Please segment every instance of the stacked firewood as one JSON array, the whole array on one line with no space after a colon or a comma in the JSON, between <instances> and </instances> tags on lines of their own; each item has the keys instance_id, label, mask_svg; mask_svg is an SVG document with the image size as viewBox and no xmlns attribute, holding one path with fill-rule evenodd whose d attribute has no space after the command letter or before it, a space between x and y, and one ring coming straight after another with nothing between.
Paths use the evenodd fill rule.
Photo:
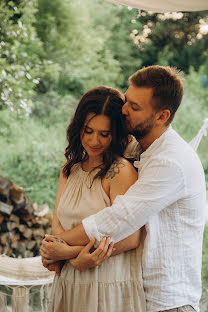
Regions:
<instances>
[{"instance_id":1,"label":"stacked firewood","mask_svg":"<svg viewBox=\"0 0 208 312\"><path fill-rule=\"evenodd\" d=\"M42 239L44 238L45 234L51 234L52 215L49 211L49 206L45 204L39 207L37 203L30 203L26 197L23 188L13 183L8 179L0 176L0 254L5 254L12 257L33 257L39 255L39 251Z\"/></svg>"}]
</instances>

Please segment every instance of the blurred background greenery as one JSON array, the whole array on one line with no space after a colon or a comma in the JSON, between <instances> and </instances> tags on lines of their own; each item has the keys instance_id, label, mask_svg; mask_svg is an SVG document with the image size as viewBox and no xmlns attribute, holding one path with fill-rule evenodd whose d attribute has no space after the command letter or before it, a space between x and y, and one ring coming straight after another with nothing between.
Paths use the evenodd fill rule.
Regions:
<instances>
[{"instance_id":1,"label":"blurred background greenery","mask_svg":"<svg viewBox=\"0 0 208 312\"><path fill-rule=\"evenodd\" d=\"M48 203L52 211L54 206L60 168L64 161L65 137L65 129L82 94L88 89L97 85L106 85L115 87L124 92L128 85L128 77L141 67L154 64L175 66L184 72L185 84L185 92L183 103L176 115L173 127L189 142L197 133L205 118L208 118L208 11L187 13L152 14L142 11L140 15L136 9L113 5L102 0L16 0L1 0L0 5L0 175L8 178L25 189L30 202ZM199 147L198 152L204 167L208 188L208 138L204 137ZM203 268L208 267L208 246L204 242ZM208 280L208 272L204 269L203 281Z\"/></svg>"}]
</instances>

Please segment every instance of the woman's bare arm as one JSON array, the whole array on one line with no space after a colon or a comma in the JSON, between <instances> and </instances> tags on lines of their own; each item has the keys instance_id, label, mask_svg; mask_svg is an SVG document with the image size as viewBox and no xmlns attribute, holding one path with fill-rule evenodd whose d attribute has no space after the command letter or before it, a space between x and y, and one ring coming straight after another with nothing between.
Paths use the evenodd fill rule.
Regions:
<instances>
[{"instance_id":1,"label":"woman's bare arm","mask_svg":"<svg viewBox=\"0 0 208 312\"><path fill-rule=\"evenodd\" d=\"M111 203L115 200L116 196L125 194L129 187L136 182L138 178L138 174L133 166L126 160L122 158L121 159L115 162L112 166L110 170L111 174L106 175L106 179L110 179L110 191L109 195L111 202ZM140 242L140 229L135 232L135 233L114 245L114 249L115 249L112 253L113 256L129 250L134 249L138 247Z\"/></svg>"},{"instance_id":2,"label":"woman's bare arm","mask_svg":"<svg viewBox=\"0 0 208 312\"><path fill-rule=\"evenodd\" d=\"M42 258L43 265L49 269L49 265L50 265L55 262L60 260L73 258L77 256L82 249L84 247L80 246L70 246L66 244L62 244L55 242L53 238L49 236L44 239L43 238L42 245L40 251ZM58 189L56 199L53 217L52 226L52 231L53 235L57 235L61 233L64 233L64 229L61 224L58 218L57 213L57 208L59 204L60 199L67 182L67 178L63 175L63 166L60 173ZM48 247L49 243L50 245L50 250Z\"/></svg>"},{"instance_id":3,"label":"woman's bare arm","mask_svg":"<svg viewBox=\"0 0 208 312\"><path fill-rule=\"evenodd\" d=\"M55 206L53 215L52 228L52 233L55 235L59 234L63 232L64 232L64 230L57 216L57 209L60 199L62 193L65 187L67 182L67 178L63 175L62 166L59 178L59 183L56 198Z\"/></svg>"}]
</instances>

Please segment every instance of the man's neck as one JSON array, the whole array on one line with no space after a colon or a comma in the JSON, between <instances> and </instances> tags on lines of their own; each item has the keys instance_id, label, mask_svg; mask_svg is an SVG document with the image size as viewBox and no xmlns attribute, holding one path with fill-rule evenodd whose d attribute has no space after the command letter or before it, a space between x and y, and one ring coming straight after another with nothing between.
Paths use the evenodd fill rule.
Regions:
<instances>
[{"instance_id":1,"label":"man's neck","mask_svg":"<svg viewBox=\"0 0 208 312\"><path fill-rule=\"evenodd\" d=\"M138 140L138 142L139 142L143 152L147 150L152 143L157 139L167 130L169 126L166 127L155 129L148 134L148 135L143 138Z\"/></svg>"}]
</instances>

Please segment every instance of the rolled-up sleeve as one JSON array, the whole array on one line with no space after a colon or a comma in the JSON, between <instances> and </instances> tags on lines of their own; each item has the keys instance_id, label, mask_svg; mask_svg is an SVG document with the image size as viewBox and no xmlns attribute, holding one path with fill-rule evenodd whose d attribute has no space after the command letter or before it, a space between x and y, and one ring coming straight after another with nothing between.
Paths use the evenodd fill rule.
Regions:
<instances>
[{"instance_id":1,"label":"rolled-up sleeve","mask_svg":"<svg viewBox=\"0 0 208 312\"><path fill-rule=\"evenodd\" d=\"M137 182L131 186L125 195L117 196L112 206L107 207L98 213L88 217L82 221L85 231L89 238L95 237L97 245L99 243L102 237L110 237L111 241L117 242L131 235L148 222L148 220L152 215L156 214L176 201L186 193L186 189L185 180L182 168L180 166L176 161L165 159L158 159L156 158L145 164L145 167L141 169Z\"/></svg>"}]
</instances>

